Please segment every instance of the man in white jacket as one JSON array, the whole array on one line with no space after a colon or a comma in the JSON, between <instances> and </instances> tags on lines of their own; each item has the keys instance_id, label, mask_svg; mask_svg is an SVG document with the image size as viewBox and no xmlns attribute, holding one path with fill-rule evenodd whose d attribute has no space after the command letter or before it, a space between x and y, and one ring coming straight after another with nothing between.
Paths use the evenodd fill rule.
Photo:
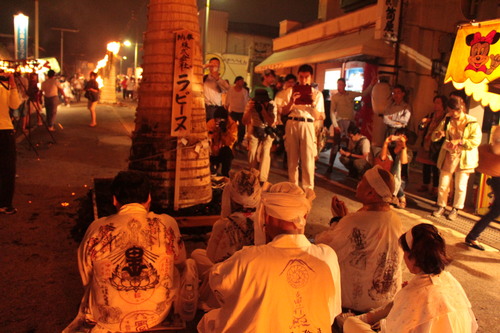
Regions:
<instances>
[{"instance_id":1,"label":"man in white jacket","mask_svg":"<svg viewBox=\"0 0 500 333\"><path fill-rule=\"evenodd\" d=\"M340 312L340 277L337 256L329 246L311 244L304 234L306 217L311 207L311 200L314 195L311 189L306 193L295 184L284 182L271 186L268 192L262 192L260 211L264 218L263 226L268 241L266 245L246 247L236 253L225 261L214 266L210 275L210 285L222 307L211 311L203 317L198 326L199 332L303 332L307 330L313 332L329 332L334 319Z\"/></svg>"}]
</instances>

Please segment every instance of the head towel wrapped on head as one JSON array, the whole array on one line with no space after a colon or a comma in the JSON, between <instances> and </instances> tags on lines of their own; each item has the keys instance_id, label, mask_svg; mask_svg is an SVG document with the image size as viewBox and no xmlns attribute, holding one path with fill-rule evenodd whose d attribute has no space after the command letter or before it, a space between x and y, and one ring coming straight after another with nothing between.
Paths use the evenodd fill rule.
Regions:
<instances>
[{"instance_id":1,"label":"head towel wrapped on head","mask_svg":"<svg viewBox=\"0 0 500 333\"><path fill-rule=\"evenodd\" d=\"M380 174L379 170L385 170L378 165L377 165L365 172L364 177L368 183L381 198L385 202L392 202L394 189L395 186L393 177L391 175L389 184L386 182Z\"/></svg>"},{"instance_id":2,"label":"head towel wrapped on head","mask_svg":"<svg viewBox=\"0 0 500 333\"><path fill-rule=\"evenodd\" d=\"M262 192L261 197L261 203L259 209L259 213L258 226L255 226L255 245L265 244L264 220L266 214L275 218L292 223L298 228L303 228L306 224L306 215L310 212L315 195L314 191L308 188L305 193L299 186L289 182L282 182L271 186L267 191Z\"/></svg>"},{"instance_id":3,"label":"head towel wrapped on head","mask_svg":"<svg viewBox=\"0 0 500 333\"><path fill-rule=\"evenodd\" d=\"M252 168L250 169L245 169L237 171L231 170L229 174L230 180L228 184L224 188L222 196L221 211L221 217L226 217L230 215L232 211L231 208L231 201L232 201L246 208L257 208L260 202L261 192L261 188L259 180L259 171Z\"/></svg>"}]
</instances>

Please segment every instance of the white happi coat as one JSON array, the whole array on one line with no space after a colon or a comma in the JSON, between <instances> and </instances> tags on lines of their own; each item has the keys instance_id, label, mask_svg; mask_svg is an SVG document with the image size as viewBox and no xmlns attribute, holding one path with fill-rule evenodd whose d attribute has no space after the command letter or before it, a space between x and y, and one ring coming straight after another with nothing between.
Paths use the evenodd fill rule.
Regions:
<instances>
[{"instance_id":1,"label":"white happi coat","mask_svg":"<svg viewBox=\"0 0 500 333\"><path fill-rule=\"evenodd\" d=\"M391 301L396 293L401 287L401 265L403 254L398 242L399 237L402 233L402 225L398 215L391 210L389 211L360 211L347 215L329 229L316 236L316 242L327 244L335 250L338 256L342 280L342 307L364 312L383 305Z\"/></svg>"},{"instance_id":2,"label":"white happi coat","mask_svg":"<svg viewBox=\"0 0 500 333\"><path fill-rule=\"evenodd\" d=\"M79 268L85 290L79 315L64 332L74 332L81 321L86 318L97 323L96 327L90 332L135 332L144 331L162 322L169 312L177 291L178 277L174 278L174 264L182 263L187 257L176 220L167 215L158 215L147 211L143 205L134 203L122 206L117 214L94 221L89 227L78 251Z\"/></svg>"},{"instance_id":3,"label":"white happi coat","mask_svg":"<svg viewBox=\"0 0 500 333\"><path fill-rule=\"evenodd\" d=\"M326 245L313 245L302 235L279 235L271 242L265 245L246 247L236 253L225 261L214 266L210 276L210 285L220 302L221 308L210 311L203 317L198 326L199 332L303 332L307 330L313 332L330 332L334 317L341 312L339 268L335 252Z\"/></svg>"},{"instance_id":4,"label":"white happi coat","mask_svg":"<svg viewBox=\"0 0 500 333\"><path fill-rule=\"evenodd\" d=\"M473 333L477 331L478 326L469 301L460 283L446 270L437 275L417 274L395 297L393 306L387 317L381 321L382 332L389 333L407 332L412 333Z\"/></svg>"},{"instance_id":5,"label":"white happi coat","mask_svg":"<svg viewBox=\"0 0 500 333\"><path fill-rule=\"evenodd\" d=\"M254 245L254 221L256 218L255 214L248 217L243 213L239 212L235 212L225 218L219 219L213 226L211 235L208 242L206 252L207 256L214 264L225 260L231 256L231 255L245 246Z\"/></svg>"}]
</instances>

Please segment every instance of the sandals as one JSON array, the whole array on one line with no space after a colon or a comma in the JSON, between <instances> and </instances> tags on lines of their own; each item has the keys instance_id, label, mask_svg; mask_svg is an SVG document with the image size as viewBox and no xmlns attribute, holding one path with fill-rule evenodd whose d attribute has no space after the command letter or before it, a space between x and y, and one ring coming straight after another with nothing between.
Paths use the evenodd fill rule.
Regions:
<instances>
[{"instance_id":1,"label":"sandals","mask_svg":"<svg viewBox=\"0 0 500 333\"><path fill-rule=\"evenodd\" d=\"M465 239L465 244L469 246L470 247L474 248L481 251L485 251L485 248L481 245L475 240L471 240Z\"/></svg>"}]
</instances>

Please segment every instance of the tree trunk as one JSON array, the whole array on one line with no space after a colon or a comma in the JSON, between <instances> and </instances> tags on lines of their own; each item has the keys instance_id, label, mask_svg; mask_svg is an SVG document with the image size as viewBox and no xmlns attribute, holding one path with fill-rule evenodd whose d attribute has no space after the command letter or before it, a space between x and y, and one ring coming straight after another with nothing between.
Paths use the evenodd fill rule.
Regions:
<instances>
[{"instance_id":1,"label":"tree trunk","mask_svg":"<svg viewBox=\"0 0 500 333\"><path fill-rule=\"evenodd\" d=\"M144 171L149 175L153 185L152 198L154 207L172 208L174 204L174 195L176 195L176 209L209 202L212 196L209 162L209 153L203 92L203 76L202 57L200 49L200 33L195 0L150 0L148 12L148 27L144 37L143 76L139 89L139 98L135 123L135 130L132 135L132 145L129 165L130 169ZM192 60L192 73L190 79L190 105L191 113L186 136L180 137L171 135L173 95L175 81L174 76L175 49L176 44L174 31L189 30L194 38Z\"/></svg>"}]
</instances>

